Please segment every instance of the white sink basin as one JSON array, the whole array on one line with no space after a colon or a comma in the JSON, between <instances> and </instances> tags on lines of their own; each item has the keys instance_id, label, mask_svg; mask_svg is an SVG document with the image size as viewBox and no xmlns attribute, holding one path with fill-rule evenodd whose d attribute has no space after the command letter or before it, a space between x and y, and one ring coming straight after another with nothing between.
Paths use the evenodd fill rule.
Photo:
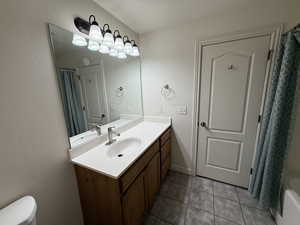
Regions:
<instances>
[{"instance_id":1,"label":"white sink basin","mask_svg":"<svg viewBox=\"0 0 300 225\"><path fill-rule=\"evenodd\" d=\"M142 143L141 139L137 138L125 138L127 139L119 140L118 140L110 146L108 147L107 156L111 158L115 158L122 157L131 153L135 151Z\"/></svg>"}]
</instances>

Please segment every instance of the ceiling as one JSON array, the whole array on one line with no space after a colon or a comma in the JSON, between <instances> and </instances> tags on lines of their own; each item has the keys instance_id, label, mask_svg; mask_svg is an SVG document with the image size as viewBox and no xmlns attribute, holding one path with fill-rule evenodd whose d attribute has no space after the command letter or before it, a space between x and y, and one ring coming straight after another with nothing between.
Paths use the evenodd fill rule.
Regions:
<instances>
[{"instance_id":1,"label":"ceiling","mask_svg":"<svg viewBox=\"0 0 300 225\"><path fill-rule=\"evenodd\" d=\"M182 24L205 17L226 13L232 13L237 12L237 10L247 9L248 7L252 7L256 4L265 3L270 0L93 0L103 8L127 25L137 33L143 33L152 31L157 29L176 25L177 24Z\"/></svg>"}]
</instances>

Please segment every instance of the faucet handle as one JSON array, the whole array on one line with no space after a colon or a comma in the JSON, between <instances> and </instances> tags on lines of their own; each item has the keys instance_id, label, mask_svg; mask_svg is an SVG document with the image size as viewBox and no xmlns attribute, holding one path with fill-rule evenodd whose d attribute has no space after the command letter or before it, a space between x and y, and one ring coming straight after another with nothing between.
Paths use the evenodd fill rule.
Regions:
<instances>
[{"instance_id":1,"label":"faucet handle","mask_svg":"<svg viewBox=\"0 0 300 225\"><path fill-rule=\"evenodd\" d=\"M102 128L101 124L99 124L95 123L93 129L91 129L96 131L98 135L101 135L102 133Z\"/></svg>"},{"instance_id":2,"label":"faucet handle","mask_svg":"<svg viewBox=\"0 0 300 225\"><path fill-rule=\"evenodd\" d=\"M111 131L116 128L114 127L116 126L112 126L107 128L109 129L107 130Z\"/></svg>"},{"instance_id":3,"label":"faucet handle","mask_svg":"<svg viewBox=\"0 0 300 225\"><path fill-rule=\"evenodd\" d=\"M116 128L115 126L110 126L112 127L108 127L108 133L115 134L116 136L120 136L120 133L118 133L112 130Z\"/></svg>"}]
</instances>

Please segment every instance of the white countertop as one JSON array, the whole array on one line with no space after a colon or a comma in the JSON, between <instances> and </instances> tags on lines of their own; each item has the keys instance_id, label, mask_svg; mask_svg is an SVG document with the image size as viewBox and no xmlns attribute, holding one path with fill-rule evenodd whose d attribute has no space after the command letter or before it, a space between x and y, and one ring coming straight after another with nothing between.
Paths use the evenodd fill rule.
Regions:
<instances>
[{"instance_id":1,"label":"white countertop","mask_svg":"<svg viewBox=\"0 0 300 225\"><path fill-rule=\"evenodd\" d=\"M92 129L77 135L69 138L70 142L71 148L76 148L95 139L98 135L96 130L95 130ZM119 119L103 125L101 127L102 133L105 134L107 133L107 128L112 126L119 127L125 126L128 124L133 122L134 121L138 121L142 119L143 117L139 115L133 115L121 114Z\"/></svg>"},{"instance_id":2,"label":"white countertop","mask_svg":"<svg viewBox=\"0 0 300 225\"><path fill-rule=\"evenodd\" d=\"M171 120L161 120L153 118L145 119L136 125L122 132L121 133L120 137L116 137L117 141L109 146L105 145L106 140L100 144L83 153L78 156L71 159L72 163L79 165L83 167L88 168L97 172L104 174L113 178L117 178L121 176L126 170L128 168L154 143L156 139L158 139L161 134L171 126ZM123 141L130 139L137 139L141 142L139 146L134 149L130 149L129 153L124 154L122 157L109 157L111 146L115 145Z\"/></svg>"}]
</instances>

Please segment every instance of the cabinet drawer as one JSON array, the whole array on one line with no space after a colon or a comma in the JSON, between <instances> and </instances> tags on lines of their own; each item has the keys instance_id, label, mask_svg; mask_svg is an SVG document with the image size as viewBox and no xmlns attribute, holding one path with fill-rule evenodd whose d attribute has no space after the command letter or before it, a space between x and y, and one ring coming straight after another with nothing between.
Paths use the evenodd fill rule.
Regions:
<instances>
[{"instance_id":1,"label":"cabinet drawer","mask_svg":"<svg viewBox=\"0 0 300 225\"><path fill-rule=\"evenodd\" d=\"M157 140L153 145L149 147L143 155L129 168L121 178L120 181L121 188L121 192L124 193L129 186L135 179L139 174L147 165L149 161L150 161L155 154L155 153L159 151L159 144Z\"/></svg>"},{"instance_id":2,"label":"cabinet drawer","mask_svg":"<svg viewBox=\"0 0 300 225\"><path fill-rule=\"evenodd\" d=\"M160 142L161 146L169 139L171 138L171 128L168 128L168 130L164 132L160 138Z\"/></svg>"},{"instance_id":3,"label":"cabinet drawer","mask_svg":"<svg viewBox=\"0 0 300 225\"><path fill-rule=\"evenodd\" d=\"M171 158L169 154L167 158L165 161L162 165L161 170L161 180L164 180L171 165Z\"/></svg>"},{"instance_id":4,"label":"cabinet drawer","mask_svg":"<svg viewBox=\"0 0 300 225\"><path fill-rule=\"evenodd\" d=\"M168 139L161 148L161 163L164 163L167 158L170 154L171 150L171 139Z\"/></svg>"}]
</instances>

